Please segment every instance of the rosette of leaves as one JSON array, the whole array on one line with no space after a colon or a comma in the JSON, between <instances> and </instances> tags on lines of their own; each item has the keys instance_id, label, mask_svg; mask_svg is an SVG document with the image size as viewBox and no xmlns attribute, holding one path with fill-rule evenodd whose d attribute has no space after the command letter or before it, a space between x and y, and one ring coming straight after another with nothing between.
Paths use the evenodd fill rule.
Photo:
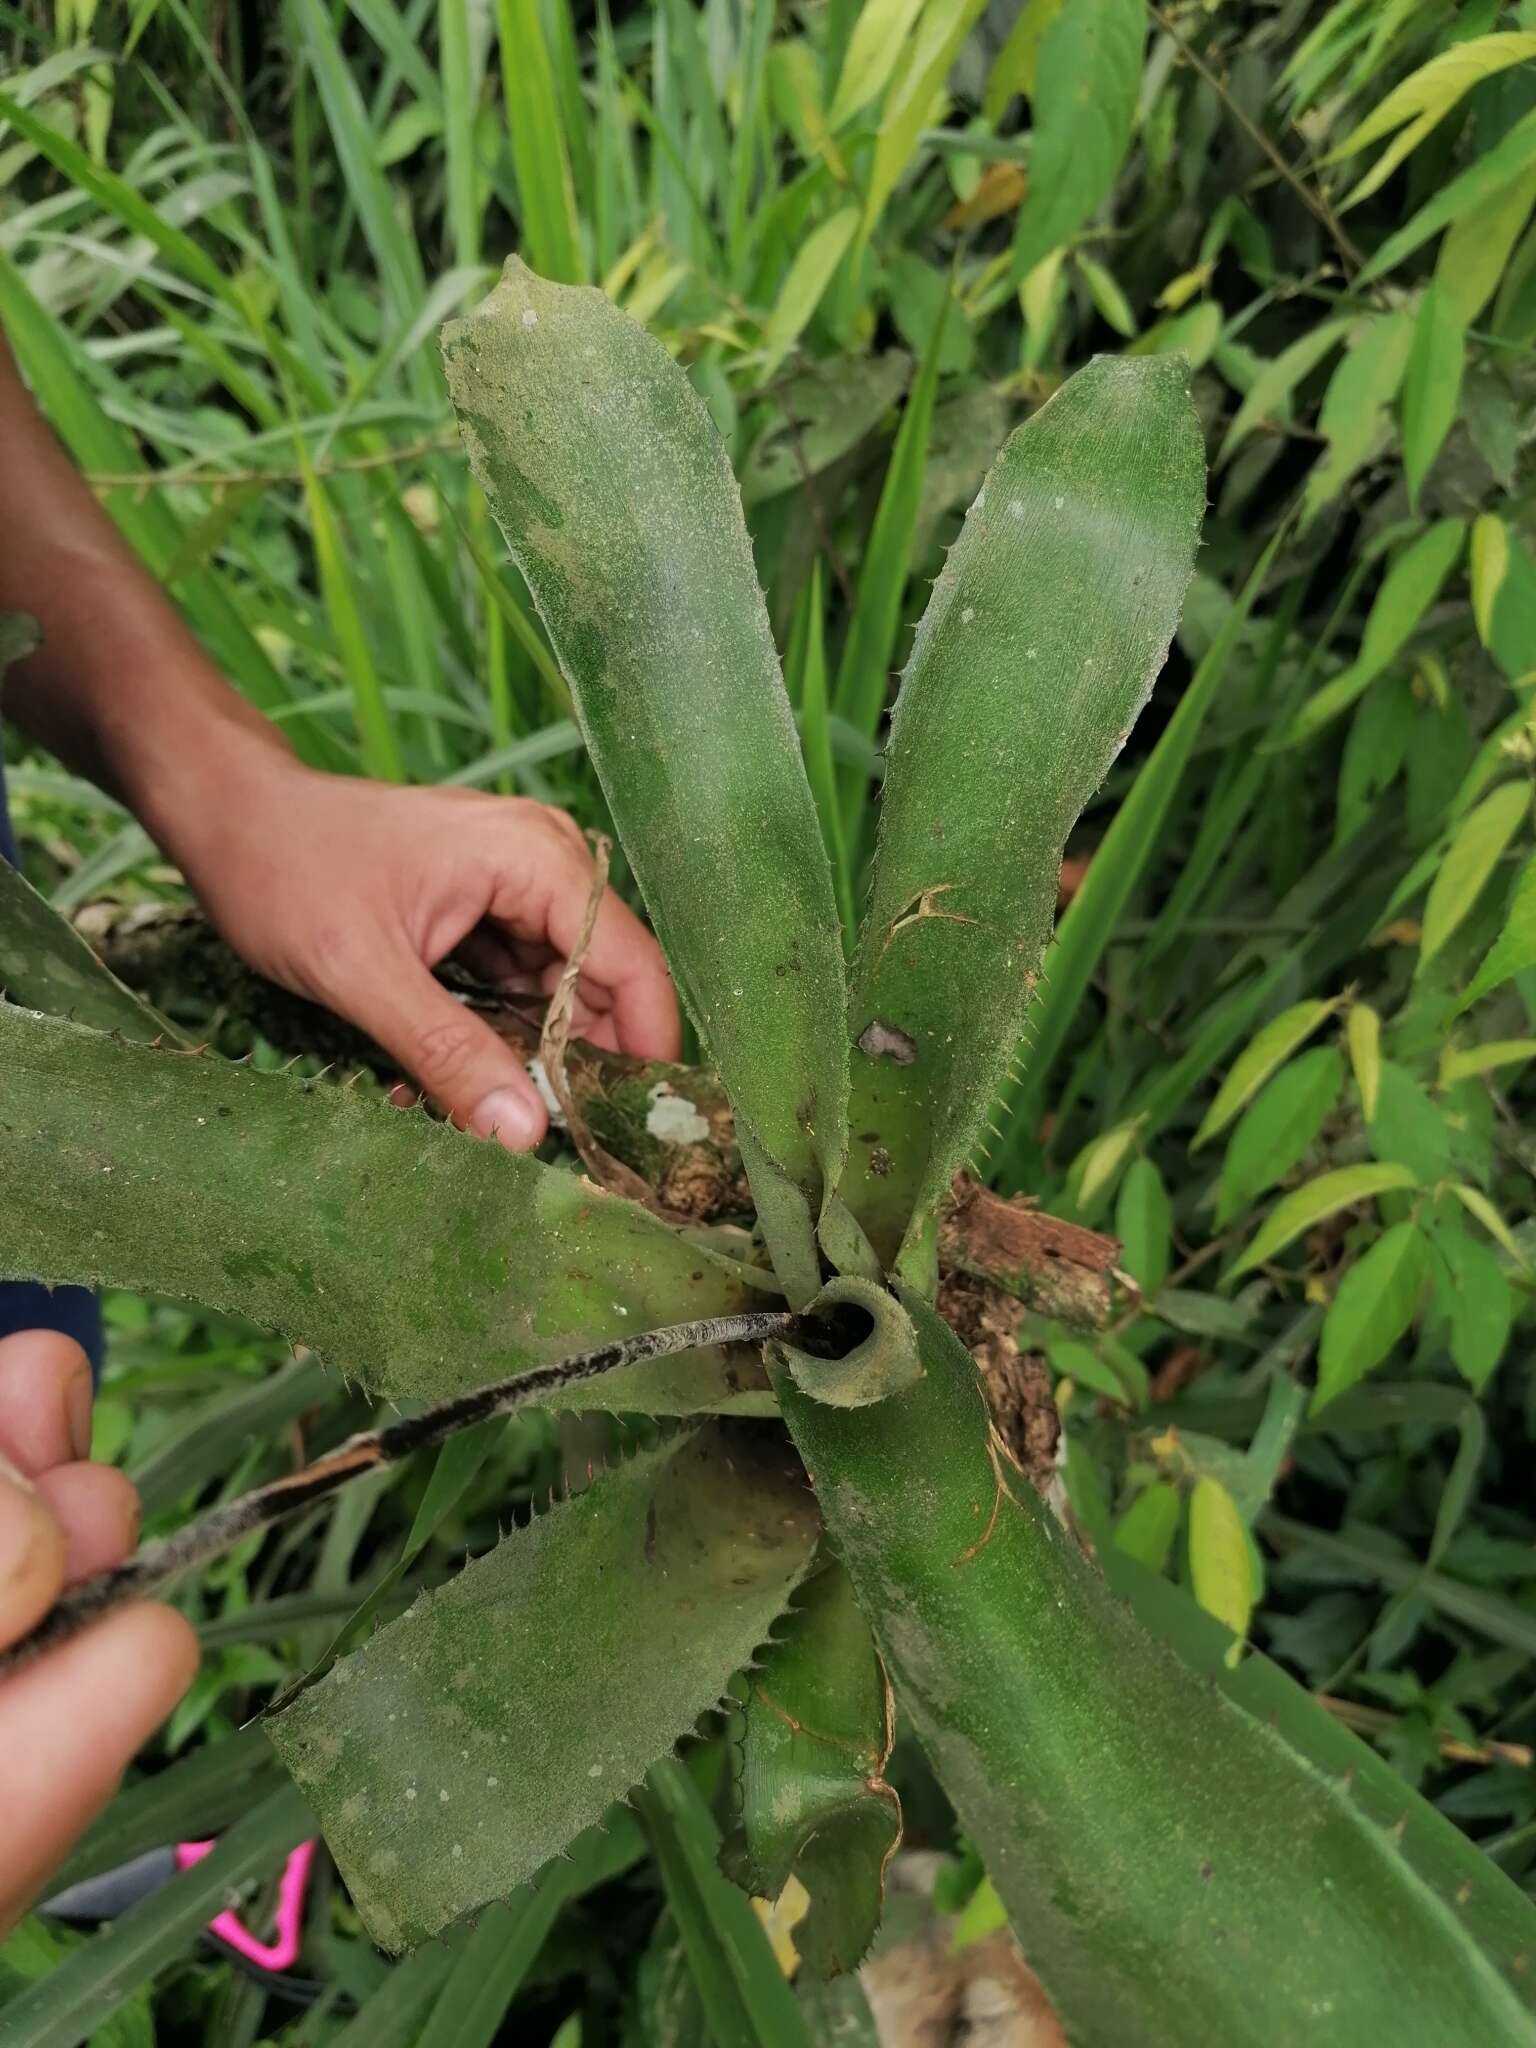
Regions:
<instances>
[{"instance_id":1,"label":"rosette of leaves","mask_svg":"<svg viewBox=\"0 0 1536 2048\"><path fill-rule=\"evenodd\" d=\"M546 1511L343 1659L270 1724L371 1930L404 1946L528 1880L650 1774L641 1808L681 1927L718 1930L717 1970L688 1950L710 2023L751 1993L750 1916L699 1845L715 1838L659 1765L734 1685L743 1710L725 1868L748 1889L805 1888L804 1970L852 1968L874 1927L899 1815L883 1771L895 1708L922 1742L1074 2041L1277 2040L1529 2041L1533 1915L1509 1880L1258 1657L1242 1660L1120 1573L1112 1590L1006 1457L969 1356L933 1307L935 1211L1023 1043L1067 833L1123 743L1165 657L1193 561L1204 498L1204 460L1181 357L1095 360L1012 435L976 496L921 622L897 700L866 917L846 967L829 868L725 450L683 371L599 292L546 283L515 260L483 306L444 334L447 374L472 464L543 619L634 873L737 1119L766 1262L746 1261L572 1175L332 1086L230 1066L168 1045L162 1022L88 965L15 877L0 877L0 978L27 1006L0 1009L0 1269L182 1293L274 1326L380 1393L437 1397L644 1327L784 1300L823 1334L757 1357L684 1356L585 1384L583 1404L677 1418L673 1430ZM792 2002L767 2032L792 2037Z\"/></svg>"}]
</instances>

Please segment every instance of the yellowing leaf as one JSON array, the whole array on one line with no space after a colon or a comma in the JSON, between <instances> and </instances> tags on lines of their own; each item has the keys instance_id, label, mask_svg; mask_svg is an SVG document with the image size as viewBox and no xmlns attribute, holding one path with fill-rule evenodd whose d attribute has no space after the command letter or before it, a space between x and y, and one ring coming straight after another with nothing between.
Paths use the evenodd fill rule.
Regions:
<instances>
[{"instance_id":1,"label":"yellowing leaf","mask_svg":"<svg viewBox=\"0 0 1536 2048\"><path fill-rule=\"evenodd\" d=\"M1407 1167L1390 1163L1364 1163L1328 1171L1287 1195L1276 1205L1246 1250L1222 1276L1229 1281L1271 1259L1305 1231L1334 1214L1388 1192L1416 1188L1418 1180Z\"/></svg>"},{"instance_id":2,"label":"yellowing leaf","mask_svg":"<svg viewBox=\"0 0 1536 2048\"><path fill-rule=\"evenodd\" d=\"M1070 1171L1069 1182L1074 1204L1081 1213L1088 1214L1113 1186L1136 1141L1138 1123L1132 1120L1093 1139L1079 1154Z\"/></svg>"},{"instance_id":3,"label":"yellowing leaf","mask_svg":"<svg viewBox=\"0 0 1536 2048\"><path fill-rule=\"evenodd\" d=\"M922 129L935 118L935 98L940 95L958 51L985 5L985 0L929 0L915 28L915 40L908 43L884 106L869 177L863 228L865 237L873 231L891 194L916 151Z\"/></svg>"},{"instance_id":4,"label":"yellowing leaf","mask_svg":"<svg viewBox=\"0 0 1536 2048\"><path fill-rule=\"evenodd\" d=\"M1472 527L1470 549L1471 594L1474 618L1480 638L1486 647L1490 642L1494 604L1510 565L1510 541L1504 522L1494 513L1484 513L1477 518Z\"/></svg>"},{"instance_id":5,"label":"yellowing leaf","mask_svg":"<svg viewBox=\"0 0 1536 2048\"><path fill-rule=\"evenodd\" d=\"M1381 1019L1371 1006L1357 1001L1350 1008L1346 1022L1346 1034L1351 1064L1361 1100L1362 1111L1367 1122L1374 1120L1381 1077Z\"/></svg>"},{"instance_id":6,"label":"yellowing leaf","mask_svg":"<svg viewBox=\"0 0 1536 2048\"><path fill-rule=\"evenodd\" d=\"M1507 1066L1521 1064L1536 1057L1536 1039L1486 1041L1479 1045L1446 1052L1441 1061L1440 1080L1442 1085L1451 1086L1462 1080L1493 1072Z\"/></svg>"},{"instance_id":7,"label":"yellowing leaf","mask_svg":"<svg viewBox=\"0 0 1536 2048\"><path fill-rule=\"evenodd\" d=\"M1417 973L1422 973L1448 942L1474 906L1502 854L1530 811L1530 788L1523 780L1503 785L1478 804L1462 822L1434 876L1426 901Z\"/></svg>"},{"instance_id":8,"label":"yellowing leaf","mask_svg":"<svg viewBox=\"0 0 1536 2048\"><path fill-rule=\"evenodd\" d=\"M778 299L764 328L765 378L771 376L812 317L854 237L859 221L858 208L850 206L838 211L820 224L801 244L783 284Z\"/></svg>"},{"instance_id":9,"label":"yellowing leaf","mask_svg":"<svg viewBox=\"0 0 1536 2048\"><path fill-rule=\"evenodd\" d=\"M1441 245L1436 267L1436 284L1463 323L1475 321L1500 283L1511 253L1524 228L1536 198L1536 169L1530 169L1512 179L1483 206L1463 214L1452 223Z\"/></svg>"},{"instance_id":10,"label":"yellowing leaf","mask_svg":"<svg viewBox=\"0 0 1536 2048\"><path fill-rule=\"evenodd\" d=\"M1157 296L1155 304L1169 311L1178 311L1191 299L1204 290L1215 267L1214 260L1202 263L1176 276Z\"/></svg>"},{"instance_id":11,"label":"yellowing leaf","mask_svg":"<svg viewBox=\"0 0 1536 2048\"><path fill-rule=\"evenodd\" d=\"M1324 1321L1319 1353L1319 1379L1310 1410L1315 1414L1376 1367L1410 1327L1427 1269L1427 1242L1415 1222L1405 1221L1390 1226L1345 1276Z\"/></svg>"},{"instance_id":12,"label":"yellowing leaf","mask_svg":"<svg viewBox=\"0 0 1536 2048\"><path fill-rule=\"evenodd\" d=\"M1337 1008L1336 1002L1311 998L1286 1010L1263 1027L1233 1065L1194 1136L1190 1149L1196 1149L1220 1133L1271 1075Z\"/></svg>"},{"instance_id":13,"label":"yellowing leaf","mask_svg":"<svg viewBox=\"0 0 1536 2048\"><path fill-rule=\"evenodd\" d=\"M910 35L926 0L866 0L851 34L827 122L832 129L838 129L880 94L890 79L904 53L910 50Z\"/></svg>"},{"instance_id":14,"label":"yellowing leaf","mask_svg":"<svg viewBox=\"0 0 1536 2048\"><path fill-rule=\"evenodd\" d=\"M1191 1584L1198 1604L1228 1628L1237 1639L1227 1651L1226 1662L1230 1667L1238 1662L1254 1604L1255 1590L1247 1531L1232 1495L1217 1479L1202 1476L1196 1483L1190 1496L1188 1541Z\"/></svg>"},{"instance_id":15,"label":"yellowing leaf","mask_svg":"<svg viewBox=\"0 0 1536 2048\"><path fill-rule=\"evenodd\" d=\"M1472 38L1439 54L1403 81L1331 152L1327 162L1337 162L1409 123L1349 195L1344 205L1351 206L1377 189L1474 85L1501 70L1536 56L1536 34L1515 32Z\"/></svg>"},{"instance_id":16,"label":"yellowing leaf","mask_svg":"<svg viewBox=\"0 0 1536 2048\"><path fill-rule=\"evenodd\" d=\"M1467 1184L1453 1184L1451 1191L1467 1210L1490 1234L1523 1270L1529 1270L1530 1261L1497 1208L1483 1192Z\"/></svg>"}]
</instances>

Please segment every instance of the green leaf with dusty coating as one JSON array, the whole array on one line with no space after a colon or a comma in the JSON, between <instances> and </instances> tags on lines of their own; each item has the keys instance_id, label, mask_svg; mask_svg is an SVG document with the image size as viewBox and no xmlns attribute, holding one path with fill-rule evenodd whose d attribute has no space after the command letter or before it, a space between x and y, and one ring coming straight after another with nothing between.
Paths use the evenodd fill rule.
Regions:
<instances>
[{"instance_id":1,"label":"green leaf with dusty coating","mask_svg":"<svg viewBox=\"0 0 1536 2048\"><path fill-rule=\"evenodd\" d=\"M886 1867L901 1837L901 1801L883 1776L894 1733L890 1693L846 1572L833 1563L802 1589L790 1619L752 1677L746 1704L740 1766L741 1822L727 1849L725 1867L747 1890L776 1900L792 1874L800 1879L811 1903L794 1930L793 1941L805 1969L821 1977L856 1968L872 1941L881 1917Z\"/></svg>"},{"instance_id":2,"label":"green leaf with dusty coating","mask_svg":"<svg viewBox=\"0 0 1536 2048\"><path fill-rule=\"evenodd\" d=\"M205 1055L149 1049L0 1004L0 1276L119 1286L174 1295L242 1315L303 1343L377 1393L434 1399L626 1334L764 1302L733 1263L699 1248L644 1211L571 1174L326 1082L265 1073ZM752 1354L690 1353L621 1372L572 1391L569 1405L676 1414L731 1405L739 1388L760 1384ZM763 1391L742 1396L758 1413L772 1410Z\"/></svg>"},{"instance_id":3,"label":"green leaf with dusty coating","mask_svg":"<svg viewBox=\"0 0 1536 2048\"><path fill-rule=\"evenodd\" d=\"M851 980L852 1140L845 1199L889 1262L914 1215L930 1213L976 1146L1017 1047L1053 918L1065 837L1121 747L1166 656L1192 566L1204 501L1204 454L1183 357L1093 360L1008 440L972 505L918 630L893 717L872 890Z\"/></svg>"},{"instance_id":4,"label":"green leaf with dusty coating","mask_svg":"<svg viewBox=\"0 0 1536 2048\"><path fill-rule=\"evenodd\" d=\"M173 1045L182 1041L178 1032L114 976L71 925L19 873L0 858L0 993L10 1002L144 1042L160 1038Z\"/></svg>"},{"instance_id":5,"label":"green leaf with dusty coating","mask_svg":"<svg viewBox=\"0 0 1536 2048\"><path fill-rule=\"evenodd\" d=\"M270 1724L273 1743L318 1813L328 1843L375 1938L394 1949L434 1933L463 1911L520 1885L632 1787L720 1698L733 1672L750 1663L811 1562L819 1526L814 1502L782 1436L745 1424L716 1424L635 1455L572 1500L537 1517L338 1665Z\"/></svg>"},{"instance_id":6,"label":"green leaf with dusty coating","mask_svg":"<svg viewBox=\"0 0 1536 2048\"><path fill-rule=\"evenodd\" d=\"M846 1144L845 983L832 881L726 452L703 402L663 348L599 292L544 281L512 258L498 287L470 317L444 328L444 362L468 454L551 637L626 850L680 986L736 1107L764 1153L815 1201L837 1175Z\"/></svg>"},{"instance_id":7,"label":"green leaf with dusty coating","mask_svg":"<svg viewBox=\"0 0 1536 2048\"><path fill-rule=\"evenodd\" d=\"M809 1400L778 1374L782 1408L815 1482L832 1543L849 1573L904 1711L922 1740L1071 2038L1141 2048L1197 2037L1241 2048L1297 2039L1361 2042L1388 2035L1402 2048L1530 2042L1529 1986L1518 1957L1536 1952L1536 1911L1490 1861L1483 1884L1506 1899L1498 1946L1480 1945L1464 1919L1460 1867L1416 1865L1346 1778L1327 1774L1148 1635L1018 1474L999 1463L971 1357L925 1302L907 1297L923 1350L924 1379L857 1416ZM1413 1956L1412 1997L1403 1996L1404 1957Z\"/></svg>"},{"instance_id":8,"label":"green leaf with dusty coating","mask_svg":"<svg viewBox=\"0 0 1536 2048\"><path fill-rule=\"evenodd\" d=\"M839 1277L824 1287L807 1303L807 1312L825 1317L843 1310L867 1319L871 1327L836 1358L825 1358L776 1340L767 1349L771 1359L785 1368L801 1390L815 1399L843 1408L865 1407L885 1399L920 1376L922 1371L915 1332L901 1304L882 1285L855 1277Z\"/></svg>"}]
</instances>

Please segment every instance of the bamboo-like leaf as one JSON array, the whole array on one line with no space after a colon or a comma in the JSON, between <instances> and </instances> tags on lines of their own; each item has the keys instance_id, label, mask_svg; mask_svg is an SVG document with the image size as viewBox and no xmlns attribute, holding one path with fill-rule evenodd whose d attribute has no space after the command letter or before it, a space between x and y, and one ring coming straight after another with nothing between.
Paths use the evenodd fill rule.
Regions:
<instances>
[{"instance_id":1,"label":"bamboo-like leaf","mask_svg":"<svg viewBox=\"0 0 1536 2048\"><path fill-rule=\"evenodd\" d=\"M883 1901L885 1869L902 1833L900 1800L883 1775L893 1736L891 1700L868 1630L844 1570L832 1564L803 1589L788 1623L753 1675L745 1707L740 1769L741 1809L739 1831L728 1845L724 1866L746 1889L773 1901L795 1875L809 1896L808 1912L794 1929L794 1945L806 1969L821 1977L854 1969L877 1931Z\"/></svg>"},{"instance_id":2,"label":"bamboo-like leaf","mask_svg":"<svg viewBox=\"0 0 1536 2048\"><path fill-rule=\"evenodd\" d=\"M818 1530L814 1504L782 1441L739 1425L717 1425L637 1454L574 1499L535 1518L340 1663L270 1724L273 1743L308 1795L374 1938L394 1949L432 1934L462 1912L523 1883L601 1815L720 1698L732 1673L751 1661L810 1562Z\"/></svg>"},{"instance_id":3,"label":"bamboo-like leaf","mask_svg":"<svg viewBox=\"0 0 1536 2048\"><path fill-rule=\"evenodd\" d=\"M854 1085L848 1203L888 1259L913 1216L930 1210L979 1139L988 1106L1004 1082L1051 930L1064 839L1126 738L1167 652L1193 562L1204 498L1202 443L1179 358L1098 359L1080 372L1006 444L971 509L921 624L893 718L877 860L854 972L850 1008Z\"/></svg>"},{"instance_id":4,"label":"bamboo-like leaf","mask_svg":"<svg viewBox=\"0 0 1536 2048\"><path fill-rule=\"evenodd\" d=\"M187 1053L158 1051L0 1005L0 1208L7 1220L0 1256L8 1276L114 1285L176 1295L246 1316L314 1349L379 1393L435 1398L613 1337L756 1300L731 1263L692 1245L645 1212L571 1175L348 1090ZM724 1358L694 1354L610 1377L594 1405L573 1388L574 1404L667 1413L717 1406L740 1375Z\"/></svg>"},{"instance_id":5,"label":"bamboo-like leaf","mask_svg":"<svg viewBox=\"0 0 1536 2048\"><path fill-rule=\"evenodd\" d=\"M726 453L703 403L663 349L598 292L551 285L515 259L477 313L443 331L449 382L474 467L543 618L576 702L615 820L682 989L740 1115L770 1160L813 1197L834 1180L846 1146L842 952L831 878Z\"/></svg>"},{"instance_id":6,"label":"bamboo-like leaf","mask_svg":"<svg viewBox=\"0 0 1536 2048\"><path fill-rule=\"evenodd\" d=\"M721 1874L718 1864L721 1837L704 1797L684 1765L669 1757L656 1763L637 1802L653 1846L711 2048L810 2048L810 2036L768 1937L744 1894Z\"/></svg>"},{"instance_id":7,"label":"bamboo-like leaf","mask_svg":"<svg viewBox=\"0 0 1536 2048\"><path fill-rule=\"evenodd\" d=\"M173 1044L181 1040L174 1028L116 978L69 923L19 873L0 858L0 992L9 1002L143 1042L161 1038Z\"/></svg>"},{"instance_id":8,"label":"bamboo-like leaf","mask_svg":"<svg viewBox=\"0 0 1536 2048\"><path fill-rule=\"evenodd\" d=\"M1224 1278L1230 1281L1274 1257L1302 1233L1335 1213L1386 1193L1416 1188L1418 1179L1408 1167L1394 1163L1364 1163L1328 1171L1289 1193L1275 1207L1244 1253L1227 1268Z\"/></svg>"},{"instance_id":9,"label":"bamboo-like leaf","mask_svg":"<svg viewBox=\"0 0 1536 2048\"><path fill-rule=\"evenodd\" d=\"M1428 1244L1416 1221L1391 1224L1343 1278L1325 1319L1319 1351L1319 1376L1311 1412L1317 1413L1375 1368L1410 1327L1428 1269Z\"/></svg>"},{"instance_id":10,"label":"bamboo-like leaf","mask_svg":"<svg viewBox=\"0 0 1536 2048\"><path fill-rule=\"evenodd\" d=\"M1137 2048L1190 2039L1192 2011L1201 2037L1243 2048L1291 2038L1299 2014L1324 2015L1330 2038L1367 2040L1387 2026L1410 2048L1529 2040L1528 1994L1518 1974L1536 1914L1492 1863L1484 1879L1500 1946L1482 1948L1457 1905L1462 1864L1447 1858L1421 1869L1343 1777L1327 1774L1179 1662L1121 1604L1024 1480L1001 1463L969 1354L929 1307L909 1297L926 1374L904 1393L855 1417L809 1400L781 1375L780 1401L823 1504L831 1540L852 1579L904 1711L926 1748L1071 2038ZM1414 1998L1402 1998L1401 1956L1415 1955Z\"/></svg>"},{"instance_id":11,"label":"bamboo-like leaf","mask_svg":"<svg viewBox=\"0 0 1536 2048\"><path fill-rule=\"evenodd\" d=\"M1309 999L1287 1009L1264 1026L1233 1065L1190 1143L1192 1151L1219 1134L1257 1093L1273 1073L1334 1013L1337 1003L1322 999Z\"/></svg>"}]
</instances>

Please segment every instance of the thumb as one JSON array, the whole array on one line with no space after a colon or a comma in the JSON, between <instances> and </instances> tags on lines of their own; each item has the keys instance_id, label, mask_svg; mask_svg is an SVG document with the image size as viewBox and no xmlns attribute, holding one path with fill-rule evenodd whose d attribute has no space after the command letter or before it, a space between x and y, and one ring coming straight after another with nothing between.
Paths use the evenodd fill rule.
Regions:
<instances>
[{"instance_id":1,"label":"thumb","mask_svg":"<svg viewBox=\"0 0 1536 2048\"><path fill-rule=\"evenodd\" d=\"M53 1603L63 1582L65 1561L64 1534L31 1483L0 1453L0 1646L5 1646L29 1631Z\"/></svg>"},{"instance_id":2,"label":"thumb","mask_svg":"<svg viewBox=\"0 0 1536 2048\"><path fill-rule=\"evenodd\" d=\"M482 1136L494 1136L508 1151L532 1150L546 1134L549 1115L519 1057L480 1019L452 997L412 955L389 955L386 969L366 996L353 989L347 1012L457 1124Z\"/></svg>"}]
</instances>

